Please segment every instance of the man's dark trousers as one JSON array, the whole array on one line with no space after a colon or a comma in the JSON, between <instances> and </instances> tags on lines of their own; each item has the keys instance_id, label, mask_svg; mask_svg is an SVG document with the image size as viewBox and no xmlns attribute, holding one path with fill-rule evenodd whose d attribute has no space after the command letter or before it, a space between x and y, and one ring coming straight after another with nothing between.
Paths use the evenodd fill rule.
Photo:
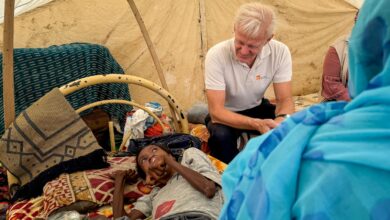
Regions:
<instances>
[{"instance_id":1,"label":"man's dark trousers","mask_svg":"<svg viewBox=\"0 0 390 220\"><path fill-rule=\"evenodd\" d=\"M259 133L258 131L250 131L239 129L216 123L212 123L211 120L210 115L206 116L205 123L210 134L210 137L208 141L208 145L210 149L210 154L213 156L226 163L229 163L239 152L237 148L237 140L242 132ZM275 105L271 104L267 99L263 98L262 102L260 105L253 108L237 112L237 113L254 118L267 119L275 119Z\"/></svg>"}]
</instances>

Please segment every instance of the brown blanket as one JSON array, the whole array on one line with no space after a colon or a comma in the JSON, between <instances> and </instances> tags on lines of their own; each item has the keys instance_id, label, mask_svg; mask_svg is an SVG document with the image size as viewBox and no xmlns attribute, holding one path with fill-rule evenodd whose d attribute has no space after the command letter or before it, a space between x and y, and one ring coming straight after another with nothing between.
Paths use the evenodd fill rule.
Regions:
<instances>
[{"instance_id":1,"label":"brown blanket","mask_svg":"<svg viewBox=\"0 0 390 220\"><path fill-rule=\"evenodd\" d=\"M104 150L98 145L96 140L91 131L80 117L66 100L62 93L56 88L55 88L33 104L19 115L14 122L5 132L0 142L0 160L5 167L19 180L22 187L18 190L13 199L24 198L28 198L40 195L43 187L46 182L53 179L62 173L69 173L81 170L97 168L102 168L107 166Z\"/></svg>"}]
</instances>

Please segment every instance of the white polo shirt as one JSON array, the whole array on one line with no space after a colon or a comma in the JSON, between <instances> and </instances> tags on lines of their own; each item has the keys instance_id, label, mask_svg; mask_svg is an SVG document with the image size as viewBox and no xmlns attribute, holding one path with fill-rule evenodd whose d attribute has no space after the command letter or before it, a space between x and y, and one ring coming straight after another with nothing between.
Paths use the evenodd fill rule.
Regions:
<instances>
[{"instance_id":1,"label":"white polo shirt","mask_svg":"<svg viewBox=\"0 0 390 220\"><path fill-rule=\"evenodd\" d=\"M234 39L232 39L221 42L209 49L205 61L205 81L206 89L215 90L225 90L225 107L232 111L240 111L252 108L261 104L262 99L266 90L272 82L279 83L291 81L292 75L292 64L290 51L286 45L276 40L272 40L266 44L257 56L251 69L247 64L239 62L235 57Z\"/></svg>"}]
</instances>

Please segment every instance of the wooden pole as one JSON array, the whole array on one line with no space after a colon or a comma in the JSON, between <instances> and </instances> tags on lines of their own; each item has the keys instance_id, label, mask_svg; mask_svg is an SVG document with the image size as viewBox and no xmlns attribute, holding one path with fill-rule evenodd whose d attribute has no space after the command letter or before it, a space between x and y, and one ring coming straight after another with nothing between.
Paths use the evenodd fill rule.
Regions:
<instances>
[{"instance_id":1,"label":"wooden pole","mask_svg":"<svg viewBox=\"0 0 390 220\"><path fill-rule=\"evenodd\" d=\"M204 83L204 75L203 70L204 72L205 58L208 48L207 35L206 15L205 5L205 1L203 0L199 0L199 11L200 23L200 27L201 47L201 69L203 78L202 78ZM205 95L205 87L203 87L204 97Z\"/></svg>"},{"instance_id":2,"label":"wooden pole","mask_svg":"<svg viewBox=\"0 0 390 220\"><path fill-rule=\"evenodd\" d=\"M116 152L115 140L114 127L113 122L111 121L108 122L109 132L110 144L111 148L111 152Z\"/></svg>"},{"instance_id":3,"label":"wooden pole","mask_svg":"<svg viewBox=\"0 0 390 220\"><path fill-rule=\"evenodd\" d=\"M15 117L14 78L14 67L13 58L14 38L13 39L14 32L14 10L15 4L14 0L5 0L4 9L4 15L3 38L3 44L4 42L3 51L3 92L4 124L4 128L7 128L14 121ZM15 192L13 187L15 184L18 185L18 180L7 170L8 187L9 186L10 193L12 196Z\"/></svg>"},{"instance_id":4,"label":"wooden pole","mask_svg":"<svg viewBox=\"0 0 390 220\"><path fill-rule=\"evenodd\" d=\"M14 89L14 79L13 56L13 46L14 40L13 42L14 22L14 0L5 0L4 15L4 24L3 28L4 28L3 40L4 44L3 49L3 90L4 112L4 127L6 128L14 121L15 117Z\"/></svg>"},{"instance_id":5,"label":"wooden pole","mask_svg":"<svg viewBox=\"0 0 390 220\"><path fill-rule=\"evenodd\" d=\"M145 40L148 48L151 55L158 74L161 83L163 88L169 92L169 91L164 75L163 71L153 44L151 40L147 30L140 14L133 0L127 0L129 4L136 19L140 29ZM176 130L180 130L179 128L177 116L174 109L173 110L171 106L169 106L171 115L174 121L174 125L176 129Z\"/></svg>"}]
</instances>

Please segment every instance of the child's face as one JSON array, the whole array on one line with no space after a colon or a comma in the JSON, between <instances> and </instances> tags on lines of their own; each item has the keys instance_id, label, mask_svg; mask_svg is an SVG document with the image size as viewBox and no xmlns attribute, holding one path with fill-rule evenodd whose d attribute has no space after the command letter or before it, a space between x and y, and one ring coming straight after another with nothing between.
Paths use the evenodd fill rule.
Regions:
<instances>
[{"instance_id":1,"label":"child's face","mask_svg":"<svg viewBox=\"0 0 390 220\"><path fill-rule=\"evenodd\" d=\"M165 158L169 156L169 154L158 146L153 145L149 145L142 149L138 156L137 162L140 167L146 175L146 183L149 185L154 185L157 183L165 184L169 180L172 175L171 169L166 165Z\"/></svg>"}]
</instances>

